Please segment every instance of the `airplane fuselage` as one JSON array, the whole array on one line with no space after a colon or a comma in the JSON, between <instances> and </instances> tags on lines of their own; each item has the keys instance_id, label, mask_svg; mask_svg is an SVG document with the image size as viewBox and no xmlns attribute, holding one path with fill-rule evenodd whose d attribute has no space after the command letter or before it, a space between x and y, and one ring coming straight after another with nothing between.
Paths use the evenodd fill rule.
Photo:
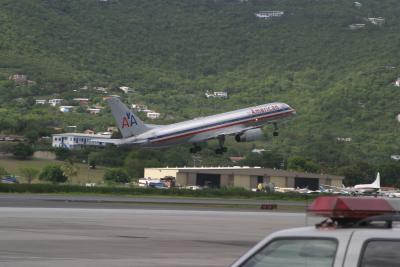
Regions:
<instances>
[{"instance_id":1,"label":"airplane fuselage","mask_svg":"<svg viewBox=\"0 0 400 267\"><path fill-rule=\"evenodd\" d=\"M120 145L137 145L145 147L162 147L186 143L196 143L215 138L218 136L237 135L251 129L259 128L269 123L273 123L291 117L295 114L295 110L288 105L283 103L271 103L258 106L247 108L205 117L198 118L186 121L163 126L159 126L152 129L139 135L123 139Z\"/></svg>"}]
</instances>

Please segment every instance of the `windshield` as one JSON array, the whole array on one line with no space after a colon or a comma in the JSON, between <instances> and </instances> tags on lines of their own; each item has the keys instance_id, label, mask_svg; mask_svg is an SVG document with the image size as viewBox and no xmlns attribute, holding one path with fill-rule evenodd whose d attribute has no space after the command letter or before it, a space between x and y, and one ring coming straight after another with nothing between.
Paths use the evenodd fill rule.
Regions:
<instances>
[{"instance_id":1,"label":"windshield","mask_svg":"<svg viewBox=\"0 0 400 267\"><path fill-rule=\"evenodd\" d=\"M333 266L337 246L337 242L335 240L327 239L278 239L269 243L255 254L240 267L310 267L314 266L323 267L328 267Z\"/></svg>"}]
</instances>

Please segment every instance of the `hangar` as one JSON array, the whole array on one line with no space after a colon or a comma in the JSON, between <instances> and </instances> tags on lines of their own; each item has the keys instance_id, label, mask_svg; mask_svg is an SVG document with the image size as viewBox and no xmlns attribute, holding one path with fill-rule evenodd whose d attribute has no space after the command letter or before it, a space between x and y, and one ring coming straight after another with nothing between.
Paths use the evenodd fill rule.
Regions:
<instances>
[{"instance_id":1,"label":"hangar","mask_svg":"<svg viewBox=\"0 0 400 267\"><path fill-rule=\"evenodd\" d=\"M144 175L147 178L158 179L171 176L176 178L176 183L182 186L192 186L196 185L217 188L226 186L241 187L248 189L256 188L258 183L266 184L271 183L278 187L287 188L303 188L307 187L311 190L317 190L320 185L328 185L340 187L345 177L326 174L319 174L303 172L296 172L283 170L255 167L183 167L181 168L145 168Z\"/></svg>"}]
</instances>

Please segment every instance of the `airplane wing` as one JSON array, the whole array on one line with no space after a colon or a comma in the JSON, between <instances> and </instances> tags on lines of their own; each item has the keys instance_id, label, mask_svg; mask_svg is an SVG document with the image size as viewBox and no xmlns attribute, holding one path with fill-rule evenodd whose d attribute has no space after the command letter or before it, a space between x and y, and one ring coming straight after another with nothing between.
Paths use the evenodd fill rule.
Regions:
<instances>
[{"instance_id":1,"label":"airplane wing","mask_svg":"<svg viewBox=\"0 0 400 267\"><path fill-rule=\"evenodd\" d=\"M112 144L118 146L129 144L130 145L138 145L142 144L147 143L147 140L143 140L131 141L127 142L123 139L98 139L94 138L89 140L92 142L95 142L108 144Z\"/></svg>"},{"instance_id":2,"label":"airplane wing","mask_svg":"<svg viewBox=\"0 0 400 267\"><path fill-rule=\"evenodd\" d=\"M212 139L219 138L223 136L239 135L247 131L253 129L258 128L260 127L250 127L236 126L232 126L234 127L225 128L215 131L211 134L207 136L207 138L203 141L207 141Z\"/></svg>"}]
</instances>

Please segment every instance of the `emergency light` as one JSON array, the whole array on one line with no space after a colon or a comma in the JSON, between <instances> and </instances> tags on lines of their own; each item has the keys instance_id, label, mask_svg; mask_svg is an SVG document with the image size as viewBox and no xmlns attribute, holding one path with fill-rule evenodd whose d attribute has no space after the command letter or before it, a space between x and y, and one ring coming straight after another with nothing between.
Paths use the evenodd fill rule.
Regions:
<instances>
[{"instance_id":1,"label":"emergency light","mask_svg":"<svg viewBox=\"0 0 400 267\"><path fill-rule=\"evenodd\" d=\"M372 216L397 213L400 209L400 204L399 200L370 197L355 197L333 196L320 196L314 200L314 202L308 207L308 212L313 214L331 218L333 220L344 221L354 221L363 219Z\"/></svg>"}]
</instances>

